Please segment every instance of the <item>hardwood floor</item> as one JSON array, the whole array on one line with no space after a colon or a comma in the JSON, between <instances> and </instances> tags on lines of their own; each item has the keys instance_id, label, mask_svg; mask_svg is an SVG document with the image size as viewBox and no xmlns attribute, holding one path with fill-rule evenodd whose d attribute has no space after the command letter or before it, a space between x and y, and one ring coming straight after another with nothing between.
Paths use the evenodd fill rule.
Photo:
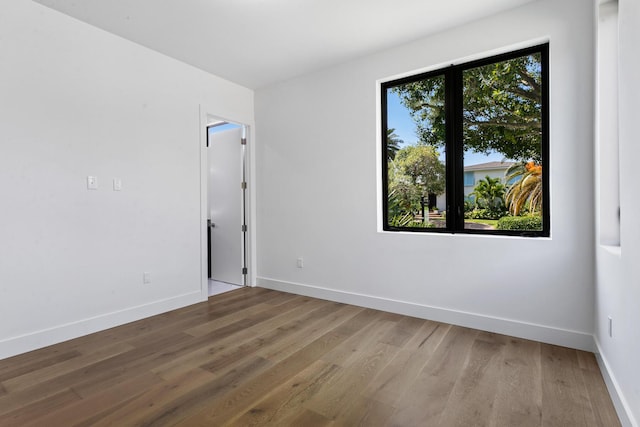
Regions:
<instances>
[{"instance_id":1,"label":"hardwood floor","mask_svg":"<svg viewBox=\"0 0 640 427\"><path fill-rule=\"evenodd\" d=\"M259 288L242 288L185 308L0 361L0 426L217 426L224 425L329 426L615 426L620 425L593 354L450 325Z\"/></svg>"}]
</instances>

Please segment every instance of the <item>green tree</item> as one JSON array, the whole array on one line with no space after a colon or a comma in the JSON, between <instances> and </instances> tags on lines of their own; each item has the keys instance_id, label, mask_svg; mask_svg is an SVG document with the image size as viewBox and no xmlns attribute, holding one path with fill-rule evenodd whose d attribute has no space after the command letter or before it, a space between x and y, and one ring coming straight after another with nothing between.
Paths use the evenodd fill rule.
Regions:
<instances>
[{"instance_id":1,"label":"green tree","mask_svg":"<svg viewBox=\"0 0 640 427\"><path fill-rule=\"evenodd\" d=\"M435 148L427 145L416 145L405 147L398 151L395 157L394 165L397 169L397 175L408 177L410 183L416 186L420 189L421 196L427 196L430 194L441 194L445 189L445 179L446 171L445 166L439 159L439 154Z\"/></svg>"},{"instance_id":2,"label":"green tree","mask_svg":"<svg viewBox=\"0 0 640 427\"><path fill-rule=\"evenodd\" d=\"M390 218L401 216L411 213L419 209L419 203L421 195L421 189L413 183L410 177L406 175L401 171L399 166L395 161L389 162L388 173L388 181L389 185L388 198L388 212ZM413 219L412 214L409 219Z\"/></svg>"},{"instance_id":3,"label":"green tree","mask_svg":"<svg viewBox=\"0 0 640 427\"><path fill-rule=\"evenodd\" d=\"M397 152L400 148L400 144L404 142L396 133L395 135L395 130L395 128L387 129L386 144L386 149L387 161L392 161L395 157Z\"/></svg>"},{"instance_id":4,"label":"green tree","mask_svg":"<svg viewBox=\"0 0 640 427\"><path fill-rule=\"evenodd\" d=\"M474 198L476 206L492 210L497 210L504 209L505 203L504 204L505 186L500 182L500 178L492 178L487 175L484 179L480 179L471 194Z\"/></svg>"},{"instance_id":5,"label":"green tree","mask_svg":"<svg viewBox=\"0 0 640 427\"><path fill-rule=\"evenodd\" d=\"M486 154L496 151L508 158L523 161L533 160L537 162L541 161L541 106L542 90L541 57L539 53L528 55L463 71L463 134L465 150ZM445 142L445 87L443 75L401 85L391 89L399 95L402 102L408 109L417 126L417 133L422 143L442 148Z\"/></svg>"},{"instance_id":6,"label":"green tree","mask_svg":"<svg viewBox=\"0 0 640 427\"><path fill-rule=\"evenodd\" d=\"M438 159L438 153L433 147L422 145L420 146L408 146L398 150L394 160L388 162L387 176L388 182L388 195L387 202L389 222L396 226L421 226L414 221L415 215L421 210L421 198L433 194L441 194L445 188L445 167Z\"/></svg>"}]
</instances>

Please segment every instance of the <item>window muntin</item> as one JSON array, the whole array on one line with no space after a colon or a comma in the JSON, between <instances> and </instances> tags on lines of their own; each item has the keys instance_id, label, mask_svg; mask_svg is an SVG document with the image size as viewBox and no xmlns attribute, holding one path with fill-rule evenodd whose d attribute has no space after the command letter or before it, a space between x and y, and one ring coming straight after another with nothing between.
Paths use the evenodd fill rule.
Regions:
<instances>
[{"instance_id":1,"label":"window muntin","mask_svg":"<svg viewBox=\"0 0 640 427\"><path fill-rule=\"evenodd\" d=\"M548 47L543 45L382 84L382 111L385 158L383 163L383 224L385 230L549 236L548 171L548 128L547 119L548 79L547 75Z\"/></svg>"}]
</instances>

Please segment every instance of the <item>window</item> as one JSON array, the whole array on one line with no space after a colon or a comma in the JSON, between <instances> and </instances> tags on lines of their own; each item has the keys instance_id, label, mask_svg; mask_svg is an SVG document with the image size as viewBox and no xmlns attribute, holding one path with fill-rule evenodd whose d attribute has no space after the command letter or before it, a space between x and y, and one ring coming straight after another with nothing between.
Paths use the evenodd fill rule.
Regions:
<instances>
[{"instance_id":1,"label":"window","mask_svg":"<svg viewBox=\"0 0 640 427\"><path fill-rule=\"evenodd\" d=\"M475 185L475 180L474 173L472 172L465 172L464 175L464 186L466 187Z\"/></svg>"},{"instance_id":2,"label":"window","mask_svg":"<svg viewBox=\"0 0 640 427\"><path fill-rule=\"evenodd\" d=\"M538 46L384 83L381 87L383 152L383 229L390 231L404 231L495 234L530 236L549 236L548 121L548 44ZM440 207L439 215L428 215L427 210L433 206Z\"/></svg>"}]
</instances>

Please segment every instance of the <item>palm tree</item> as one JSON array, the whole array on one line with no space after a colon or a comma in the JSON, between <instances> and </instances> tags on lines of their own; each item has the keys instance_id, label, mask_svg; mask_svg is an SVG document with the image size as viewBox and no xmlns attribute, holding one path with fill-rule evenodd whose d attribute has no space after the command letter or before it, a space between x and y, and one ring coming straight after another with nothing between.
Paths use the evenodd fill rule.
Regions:
<instances>
[{"instance_id":1,"label":"palm tree","mask_svg":"<svg viewBox=\"0 0 640 427\"><path fill-rule=\"evenodd\" d=\"M387 161L391 161L394 160L396 154L399 150L401 145L404 141L400 139L398 135L394 133L396 129L392 128L391 129L387 129L386 148L387 157Z\"/></svg>"},{"instance_id":2,"label":"palm tree","mask_svg":"<svg viewBox=\"0 0 640 427\"><path fill-rule=\"evenodd\" d=\"M476 206L485 206L490 209L495 208L499 208L503 209L505 189L504 185L501 183L500 178L492 178L487 175L484 179L480 179L478 183L471 194L474 196Z\"/></svg>"},{"instance_id":3,"label":"palm tree","mask_svg":"<svg viewBox=\"0 0 640 427\"><path fill-rule=\"evenodd\" d=\"M524 208L528 206L529 212L533 213L542 211L542 198L543 194L542 181L542 166L532 161L525 163L521 163L513 165L506 170L506 180L513 183L509 188L506 194L505 199L512 215L516 216L520 214Z\"/></svg>"}]
</instances>

